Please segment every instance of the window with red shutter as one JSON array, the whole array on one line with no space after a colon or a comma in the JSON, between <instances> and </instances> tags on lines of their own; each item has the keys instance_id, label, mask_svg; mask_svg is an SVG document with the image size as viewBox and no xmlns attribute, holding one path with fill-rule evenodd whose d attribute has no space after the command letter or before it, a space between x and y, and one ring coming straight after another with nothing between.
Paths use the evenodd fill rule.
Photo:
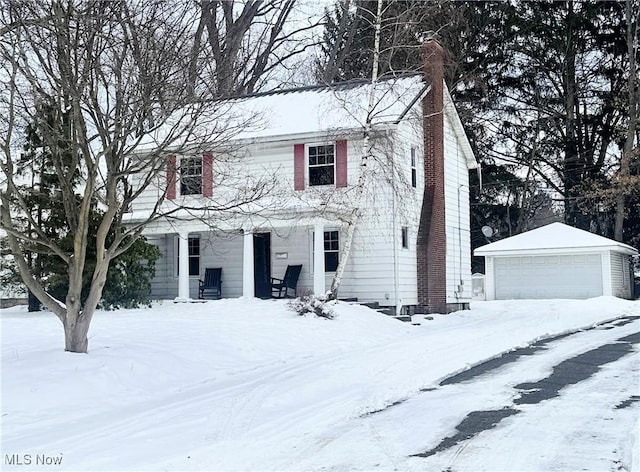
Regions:
<instances>
[{"instance_id":1,"label":"window with red shutter","mask_svg":"<svg viewBox=\"0 0 640 472\"><path fill-rule=\"evenodd\" d=\"M347 140L340 140L336 142L336 187L347 187Z\"/></svg>"},{"instance_id":2,"label":"window with red shutter","mask_svg":"<svg viewBox=\"0 0 640 472\"><path fill-rule=\"evenodd\" d=\"M304 190L305 186L305 144L294 144L294 190Z\"/></svg>"},{"instance_id":3,"label":"window with red shutter","mask_svg":"<svg viewBox=\"0 0 640 472\"><path fill-rule=\"evenodd\" d=\"M209 153L204 153L202 160L202 177L203 197L211 197L213 193L213 156Z\"/></svg>"},{"instance_id":4,"label":"window with red shutter","mask_svg":"<svg viewBox=\"0 0 640 472\"><path fill-rule=\"evenodd\" d=\"M173 155L168 157L167 164L167 170L166 174L167 178L167 190L166 195L168 199L172 200L176 198L176 156Z\"/></svg>"}]
</instances>

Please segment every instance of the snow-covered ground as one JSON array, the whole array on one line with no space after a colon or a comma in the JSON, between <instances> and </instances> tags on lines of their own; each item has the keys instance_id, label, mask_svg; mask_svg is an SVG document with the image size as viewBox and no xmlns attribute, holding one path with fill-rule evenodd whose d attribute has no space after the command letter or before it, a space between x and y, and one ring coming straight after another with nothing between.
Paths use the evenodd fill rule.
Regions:
<instances>
[{"instance_id":1,"label":"snow-covered ground","mask_svg":"<svg viewBox=\"0 0 640 472\"><path fill-rule=\"evenodd\" d=\"M559 361L640 330L639 321L614 329L591 330L552 344L542 355L529 356L471 382L437 387L442 379L517 347L527 346L541 338L628 315L640 316L640 303L605 297L583 301L474 302L472 310L420 320L420 326L399 322L363 307L340 303L336 320L297 316L283 301L234 299L195 304L165 303L150 309L98 312L92 324L88 355L64 353L62 329L57 319L50 313L28 314L23 307L0 310L2 345L1 449L3 470L414 470L640 470L638 455L639 401L617 411L613 406L640 393L639 355L637 350L602 367L593 377L562 390L560 395L536 405L518 405L520 412L468 442L428 457L413 457L438 445L470 411L505 407L516 395L510 385L543 379ZM375 413L400 400L397 406Z\"/></svg>"}]
</instances>

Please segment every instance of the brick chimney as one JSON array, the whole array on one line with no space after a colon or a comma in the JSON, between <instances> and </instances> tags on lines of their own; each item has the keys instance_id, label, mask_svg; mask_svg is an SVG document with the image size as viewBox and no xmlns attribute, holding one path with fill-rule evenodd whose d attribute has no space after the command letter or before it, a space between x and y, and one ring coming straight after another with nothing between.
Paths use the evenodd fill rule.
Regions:
<instances>
[{"instance_id":1,"label":"brick chimney","mask_svg":"<svg viewBox=\"0 0 640 472\"><path fill-rule=\"evenodd\" d=\"M423 100L424 158L424 193L417 239L417 268L418 310L427 313L443 313L447 312L446 299L446 244L444 184L444 127L443 106L444 50L436 40L429 40L422 45L424 75L431 83L431 89Z\"/></svg>"}]
</instances>

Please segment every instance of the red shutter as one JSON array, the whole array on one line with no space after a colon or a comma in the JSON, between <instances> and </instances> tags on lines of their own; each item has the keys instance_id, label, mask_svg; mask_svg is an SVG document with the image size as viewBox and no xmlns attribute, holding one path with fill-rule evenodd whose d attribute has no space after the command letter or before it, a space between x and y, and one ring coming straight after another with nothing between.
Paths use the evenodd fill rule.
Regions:
<instances>
[{"instance_id":1,"label":"red shutter","mask_svg":"<svg viewBox=\"0 0 640 472\"><path fill-rule=\"evenodd\" d=\"M336 187L347 187L347 140L340 140L336 142Z\"/></svg>"},{"instance_id":2,"label":"red shutter","mask_svg":"<svg viewBox=\"0 0 640 472\"><path fill-rule=\"evenodd\" d=\"M167 165L167 169L166 173L167 181L167 188L166 197L171 200L176 199L176 155L168 156Z\"/></svg>"},{"instance_id":3,"label":"red shutter","mask_svg":"<svg viewBox=\"0 0 640 472\"><path fill-rule=\"evenodd\" d=\"M205 197L211 197L213 193L213 156L209 153L204 153L202 160L202 173L203 183L202 181L203 195Z\"/></svg>"},{"instance_id":4,"label":"red shutter","mask_svg":"<svg viewBox=\"0 0 640 472\"><path fill-rule=\"evenodd\" d=\"M305 148L304 144L294 144L294 190L304 190L305 186Z\"/></svg>"}]
</instances>

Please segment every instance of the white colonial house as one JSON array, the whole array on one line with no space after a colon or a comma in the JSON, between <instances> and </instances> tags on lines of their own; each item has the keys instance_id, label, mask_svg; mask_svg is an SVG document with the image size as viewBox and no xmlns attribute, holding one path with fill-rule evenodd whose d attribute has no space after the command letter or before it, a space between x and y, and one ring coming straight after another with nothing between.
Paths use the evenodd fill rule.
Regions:
<instances>
[{"instance_id":1,"label":"white colonial house","mask_svg":"<svg viewBox=\"0 0 640 472\"><path fill-rule=\"evenodd\" d=\"M381 82L375 88L370 140L363 139L371 89L371 83L356 82L330 87L318 86L254 95L230 104L234 117L252 117L253 125L248 125L224 146L197 154L168 156L165 177L148 189L131 207L130 222L142 220L163 195L162 209L176 212L147 226L145 234L163 253L157 265L152 294L157 298L185 300L198 298L198 283L207 268L222 268L222 297L271 296L271 277L282 278L288 265L302 265L296 292L324 293L329 287L344 246L345 224L354 210L354 202L362 184L362 206L338 297L373 303L401 312L444 312L467 307L471 299L469 194L469 170L478 166L443 80L441 47L435 41L425 44L425 73ZM269 195L231 211L209 211L231 202L239 187L242 192L268 187ZM370 147L371 155L362 180L361 158Z\"/></svg>"}]
</instances>

